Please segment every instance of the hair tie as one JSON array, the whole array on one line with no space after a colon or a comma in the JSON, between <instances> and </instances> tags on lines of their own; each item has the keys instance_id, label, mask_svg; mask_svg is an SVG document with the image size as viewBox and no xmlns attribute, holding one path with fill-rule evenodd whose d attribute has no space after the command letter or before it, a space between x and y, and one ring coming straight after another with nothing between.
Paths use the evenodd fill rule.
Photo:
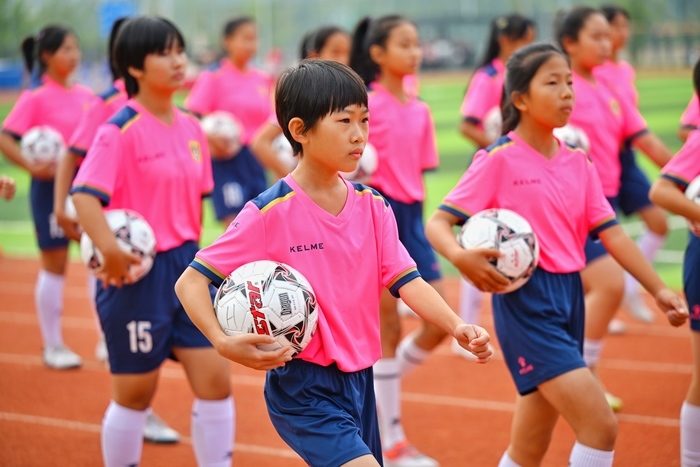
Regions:
<instances>
[{"instance_id":1,"label":"hair tie","mask_svg":"<svg viewBox=\"0 0 700 467\"><path fill-rule=\"evenodd\" d=\"M508 19L505 17L502 16L497 18L495 23L498 29L502 30L506 28L508 25Z\"/></svg>"}]
</instances>

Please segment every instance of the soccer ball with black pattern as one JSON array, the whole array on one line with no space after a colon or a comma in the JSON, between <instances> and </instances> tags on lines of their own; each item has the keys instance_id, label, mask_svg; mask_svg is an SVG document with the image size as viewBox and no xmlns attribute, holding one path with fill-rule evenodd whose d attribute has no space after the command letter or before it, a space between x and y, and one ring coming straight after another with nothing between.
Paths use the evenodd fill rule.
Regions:
<instances>
[{"instance_id":1,"label":"soccer ball with black pattern","mask_svg":"<svg viewBox=\"0 0 700 467\"><path fill-rule=\"evenodd\" d=\"M700 175L690 182L685 190L685 196L696 204L700 205ZM700 224L686 219L689 228L692 233L697 236L700 236Z\"/></svg>"},{"instance_id":2,"label":"soccer ball with black pattern","mask_svg":"<svg viewBox=\"0 0 700 467\"><path fill-rule=\"evenodd\" d=\"M295 355L303 350L309 343L315 331L318 317L318 311L315 293L306 278L300 273L286 264L265 260L248 263L238 268L228 275L219 288L214 301L214 308L218 322L225 333L231 335L246 333L266 334L275 337L276 343L258 346L264 350L274 350L288 346L292 348Z\"/></svg>"},{"instance_id":3,"label":"soccer ball with black pattern","mask_svg":"<svg viewBox=\"0 0 700 467\"><path fill-rule=\"evenodd\" d=\"M24 134L20 142L20 150L23 157L28 161L34 163L39 163L56 162L66 154L66 146L61 133L46 125L33 127Z\"/></svg>"},{"instance_id":4,"label":"soccer ball with black pattern","mask_svg":"<svg viewBox=\"0 0 700 467\"><path fill-rule=\"evenodd\" d=\"M536 236L528 221L518 214L508 209L490 209L480 212L470 218L463 226L457 237L458 243L465 249L484 248L498 249L502 254L502 258L493 258L491 262L496 269L512 283L503 293L511 292L523 286L533 274L539 259L539 247Z\"/></svg>"},{"instance_id":5,"label":"soccer ball with black pattern","mask_svg":"<svg viewBox=\"0 0 700 467\"><path fill-rule=\"evenodd\" d=\"M137 265L131 265L129 271L129 279L133 282L140 280L151 270L156 253L156 241L154 232L145 219L139 214L134 211L119 209L105 212L105 218L110 228L115 235L119 247L126 252L133 253L140 257L141 263ZM100 250L96 248L89 236L83 231L80 242L81 258L89 269L95 270L101 267L104 258Z\"/></svg>"}]
</instances>

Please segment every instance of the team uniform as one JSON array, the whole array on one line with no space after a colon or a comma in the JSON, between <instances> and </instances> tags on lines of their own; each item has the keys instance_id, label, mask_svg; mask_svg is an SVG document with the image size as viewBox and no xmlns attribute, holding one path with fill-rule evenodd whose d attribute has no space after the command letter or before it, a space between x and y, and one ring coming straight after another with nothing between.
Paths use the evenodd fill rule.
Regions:
<instances>
[{"instance_id":1,"label":"team uniform","mask_svg":"<svg viewBox=\"0 0 700 467\"><path fill-rule=\"evenodd\" d=\"M692 97L685 110L681 117L680 122L682 128L692 130L700 127L700 101L697 92L695 92Z\"/></svg>"},{"instance_id":2,"label":"team uniform","mask_svg":"<svg viewBox=\"0 0 700 467\"><path fill-rule=\"evenodd\" d=\"M648 131L646 123L637 110L625 100L617 98L614 92L601 82L592 83L573 72L573 85L576 101L568 123L584 131L590 142L589 156L595 164L605 195L614 209L622 208L620 201L622 166L619 155L624 142L632 140ZM589 240L586 246L586 257L588 263L607 253L602 244ZM627 201L624 209L630 208Z\"/></svg>"},{"instance_id":3,"label":"team uniform","mask_svg":"<svg viewBox=\"0 0 700 467\"><path fill-rule=\"evenodd\" d=\"M197 252L202 220L202 197L208 195L213 187L209 154L206 139L196 118L174 107L174 120L169 126L159 120L134 100L129 100L126 106L101 126L74 181L71 193L85 193L95 196L109 209L131 209L144 217L155 233L157 254L151 271L138 282L122 287L97 288L96 303L109 354L110 372L115 373L144 373L157 369L170 354L172 347L206 347L211 345L190 320L172 290L176 281Z\"/></svg>"},{"instance_id":4,"label":"team uniform","mask_svg":"<svg viewBox=\"0 0 700 467\"><path fill-rule=\"evenodd\" d=\"M382 457L374 398L372 365L381 357L379 322L379 303L382 287L387 287L395 297L403 285L419 276L415 264L398 238L396 222L389 204L374 190L363 185L345 181L348 192L346 204L336 217L322 209L300 188L289 174L249 203L221 237L212 245L201 250L190 265L218 286L229 273L241 265L258 260L271 260L289 264L305 276L316 291L319 313L315 335L306 348L283 367L267 372L265 387L265 397L271 419L280 436L310 465L341 465L359 456L371 454L381 463ZM337 271L359 269L363 272L351 278Z\"/></svg>"},{"instance_id":5,"label":"team uniform","mask_svg":"<svg viewBox=\"0 0 700 467\"><path fill-rule=\"evenodd\" d=\"M460 112L464 120L472 123L476 125L482 130L484 129L483 124L488 112L495 108L500 108L503 90L505 71L505 67L502 61L498 57L484 66L480 68L474 73L463 101Z\"/></svg>"},{"instance_id":6,"label":"team uniform","mask_svg":"<svg viewBox=\"0 0 700 467\"><path fill-rule=\"evenodd\" d=\"M677 154L666 164L662 170L661 176L671 181L684 191L690 182L700 174L700 130L690 131L687 141ZM690 312L691 329L700 333L700 283L700 237L690 233L684 257L683 272L684 291Z\"/></svg>"},{"instance_id":7,"label":"team uniform","mask_svg":"<svg viewBox=\"0 0 700 467\"><path fill-rule=\"evenodd\" d=\"M10 135L19 141L24 134L32 128L41 125L47 125L58 131L66 142L70 141L71 136L93 97L92 90L76 83L68 88L61 85L47 75L43 75L37 87L23 92L3 124L2 131ZM58 225L53 214L54 194L54 180L43 180L32 178L30 192L31 207L39 248L45 250L67 247L68 241L63 231Z\"/></svg>"},{"instance_id":8,"label":"team uniform","mask_svg":"<svg viewBox=\"0 0 700 467\"><path fill-rule=\"evenodd\" d=\"M433 120L428 106L416 97L410 97L406 103L400 102L388 91L378 83L372 83L368 97L368 108L372 116L371 129L368 141L376 149L378 160L377 168L371 177L369 184L383 195L391 206L396 217L400 239L416 262L421 275L428 282L439 279L441 275L435 254L425 236L422 217L425 192L423 172L438 167L438 157Z\"/></svg>"},{"instance_id":9,"label":"team uniform","mask_svg":"<svg viewBox=\"0 0 700 467\"><path fill-rule=\"evenodd\" d=\"M439 208L458 217L465 222L474 214L488 208L504 208L517 212L528 220L537 236L540 247L539 265L534 274L523 287L511 293L493 295L494 322L504 357L520 394L525 395L536 390L539 384L569 371L586 366L582 356L584 328L584 308L583 291L579 272L585 267L584 245L588 237L594 238L603 230L617 224L614 211L606 200L595 167L582 150L563 144L555 156L547 159L527 144L513 131L476 155L473 162L455 188L447 195ZM531 201L523 204L523 198Z\"/></svg>"},{"instance_id":10,"label":"team uniform","mask_svg":"<svg viewBox=\"0 0 700 467\"><path fill-rule=\"evenodd\" d=\"M270 95L272 84L270 76L250 66L244 71L239 70L227 59L222 59L217 69L203 71L197 79L185 103L188 109L200 115L206 115L215 111L225 111L234 115L242 125L241 141L243 145L239 152L226 160L212 160L215 188L212 197L217 219L222 220L230 215L239 213L246 202L264 191L267 186L264 169L250 150L248 145L258 130L268 119L272 110Z\"/></svg>"}]
</instances>

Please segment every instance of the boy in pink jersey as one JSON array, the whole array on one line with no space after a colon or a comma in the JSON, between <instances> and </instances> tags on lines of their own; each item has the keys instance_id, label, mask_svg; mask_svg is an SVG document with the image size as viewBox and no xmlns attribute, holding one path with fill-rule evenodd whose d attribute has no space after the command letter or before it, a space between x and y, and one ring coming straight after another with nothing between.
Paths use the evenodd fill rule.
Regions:
<instances>
[{"instance_id":1,"label":"boy in pink jersey","mask_svg":"<svg viewBox=\"0 0 700 467\"><path fill-rule=\"evenodd\" d=\"M272 109L270 94L273 79L268 75L248 64L257 52L257 34L254 20L249 17L241 17L228 22L224 28L223 43L228 56L221 60L215 70L205 70L198 77L185 103L186 107L202 117L215 111L225 111L234 115L242 125L241 141L242 147L237 154L229 154L215 138L209 137L212 153L212 161L215 187L212 196L216 217L225 227L235 218L246 202L261 193L267 186L264 170L249 147L252 138L269 117Z\"/></svg>"},{"instance_id":2,"label":"boy in pink jersey","mask_svg":"<svg viewBox=\"0 0 700 467\"><path fill-rule=\"evenodd\" d=\"M490 145L500 136L500 130L496 136L489 133L485 126L485 120L490 111L497 108L499 117L506 61L513 52L535 40L535 25L532 20L517 14L510 14L494 18L491 22L489 36L484 56L470 80L460 111L463 120L460 125L460 132L480 148Z\"/></svg>"},{"instance_id":3,"label":"boy in pink jersey","mask_svg":"<svg viewBox=\"0 0 700 467\"><path fill-rule=\"evenodd\" d=\"M293 172L247 205L239 216L213 245L201 250L175 288L193 320L224 356L252 368L266 369L265 398L272 421L280 436L311 466L380 465L382 457L372 383L372 364L380 358L379 305L381 289L386 287L396 296L401 295L417 312L460 340L485 363L490 357L487 332L478 327L464 324L418 273L414 263L399 240L392 210L376 190L344 180L337 171L352 172L362 153L368 134L367 94L362 80L345 65L326 60L309 60L282 74L278 82L275 101L279 123L300 160ZM232 271L247 262L265 259L284 262L300 271L316 290L320 313L316 333L308 347L291 361L287 349L264 351L255 348L255 335L226 336L218 324L207 299L209 282L219 283ZM339 276L336 272L348 269L356 272L352 278Z\"/></svg>"},{"instance_id":4,"label":"boy in pink jersey","mask_svg":"<svg viewBox=\"0 0 700 467\"><path fill-rule=\"evenodd\" d=\"M582 356L584 313L583 289L579 272L585 265L584 245L588 236L599 237L612 254L651 291L673 325L681 325L688 316L683 301L668 289L616 221L614 213L604 196L595 168L584 152L553 138L552 129L566 124L574 104L571 72L565 56L551 44L534 44L515 52L508 61L505 86L504 129L507 133L489 148L479 151L466 173L428 222L426 229L432 244L481 290L500 292L508 282L487 260L499 252L492 250L465 250L456 242L453 227L467 221L472 214L488 208L508 208L524 216L533 227L540 245L540 262L534 274L525 285L513 292L493 295L494 321L505 360L520 395L516 402L510 443L498 466L540 465L549 445L553 429L560 414L571 425L577 437L569 460L571 466L607 467L612 465L617 428L617 422L599 384L587 368Z\"/></svg>"},{"instance_id":5,"label":"boy in pink jersey","mask_svg":"<svg viewBox=\"0 0 700 467\"><path fill-rule=\"evenodd\" d=\"M692 376L691 383L680 413L680 428L681 466L700 465L700 236L700 206L693 200L688 199L683 193L691 182L700 176L700 130L692 130L682 148L662 170L661 178L656 181L650 194L652 200L672 213L686 217L691 229L684 257L683 272L684 291L691 312L690 319L693 359ZM693 70L693 82L696 92L700 87L700 59Z\"/></svg>"},{"instance_id":6,"label":"boy in pink jersey","mask_svg":"<svg viewBox=\"0 0 700 467\"><path fill-rule=\"evenodd\" d=\"M695 129L700 128L700 100L696 91L693 95L680 119L680 127L678 131L678 136L682 141L686 140L690 132Z\"/></svg>"},{"instance_id":7,"label":"boy in pink jersey","mask_svg":"<svg viewBox=\"0 0 700 467\"><path fill-rule=\"evenodd\" d=\"M188 317L172 290L177 278L196 254L201 231L202 197L209 193L213 185L207 142L197 119L173 106L172 96L183 84L186 65L185 44L179 30L166 19L144 16L127 20L120 30L114 47L115 59L130 98L125 106L100 127L75 180L71 191L81 225L104 256L103 265L95 272L99 279L96 302L108 349L113 396L102 422L102 452L105 466L137 465L141 459L142 435L158 380L159 370L166 358L173 356L182 363L195 396L192 412L192 442L198 465L230 465L233 445L233 402L230 394L229 365L214 350ZM135 255L121 250L104 217L103 208L133 210L144 217L155 233L157 253L152 268L146 276L133 284L128 278L130 265L140 261Z\"/></svg>"},{"instance_id":8,"label":"boy in pink jersey","mask_svg":"<svg viewBox=\"0 0 700 467\"><path fill-rule=\"evenodd\" d=\"M36 61L38 65L39 86L23 92L3 124L0 136L0 151L14 163L25 169L31 176L30 201L38 244L41 251L41 267L35 289L35 302L43 343L42 357L46 366L56 369L72 368L81 366L81 358L64 345L61 327L65 275L68 259L68 240L53 215L55 162L45 163L30 162L22 156L18 142L24 134L34 127L42 125L50 126L61 134L64 141L68 141L92 97L92 92L86 87L72 83L72 74L78 66L81 55L77 38L71 30L58 26L47 26L41 30L38 36L25 39L22 44L27 69L31 74Z\"/></svg>"}]
</instances>

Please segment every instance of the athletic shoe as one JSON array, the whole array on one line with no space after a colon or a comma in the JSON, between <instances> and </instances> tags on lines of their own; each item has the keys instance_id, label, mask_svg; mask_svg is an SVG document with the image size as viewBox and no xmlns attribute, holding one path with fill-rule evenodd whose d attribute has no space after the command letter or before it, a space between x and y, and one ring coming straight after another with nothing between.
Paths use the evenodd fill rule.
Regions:
<instances>
[{"instance_id":1,"label":"athletic shoe","mask_svg":"<svg viewBox=\"0 0 700 467\"><path fill-rule=\"evenodd\" d=\"M621 410L623 406L623 402L621 398L617 397L610 393L609 392L605 392L605 397L609 405L614 412L617 412Z\"/></svg>"},{"instance_id":2,"label":"athletic shoe","mask_svg":"<svg viewBox=\"0 0 700 467\"><path fill-rule=\"evenodd\" d=\"M477 357L472 353L460 346L457 340L453 338L451 344L451 350L453 354L461 357L469 361L476 361Z\"/></svg>"},{"instance_id":3,"label":"athletic shoe","mask_svg":"<svg viewBox=\"0 0 700 467\"><path fill-rule=\"evenodd\" d=\"M48 367L59 370L77 368L82 365L82 361L81 357L63 345L59 347L48 347L43 349L42 354L44 364Z\"/></svg>"},{"instance_id":4,"label":"athletic shoe","mask_svg":"<svg viewBox=\"0 0 700 467\"><path fill-rule=\"evenodd\" d=\"M438 467L439 463L435 460L421 453L412 445L406 440L404 440L397 443L392 447L383 451L384 463L385 467Z\"/></svg>"},{"instance_id":5,"label":"athletic shoe","mask_svg":"<svg viewBox=\"0 0 700 467\"><path fill-rule=\"evenodd\" d=\"M98 361L108 363L108 352L105 340L103 336L98 342L95 348L95 356Z\"/></svg>"},{"instance_id":6,"label":"athletic shoe","mask_svg":"<svg viewBox=\"0 0 700 467\"><path fill-rule=\"evenodd\" d=\"M625 296L624 303L625 307L632 317L639 321L650 323L654 321L655 313L645 305L644 301L639 293L633 293Z\"/></svg>"},{"instance_id":7,"label":"athletic shoe","mask_svg":"<svg viewBox=\"0 0 700 467\"><path fill-rule=\"evenodd\" d=\"M627 329L627 325L621 320L616 318L613 318L608 325L608 333L612 335L619 335L625 333Z\"/></svg>"},{"instance_id":8,"label":"athletic shoe","mask_svg":"<svg viewBox=\"0 0 700 467\"><path fill-rule=\"evenodd\" d=\"M179 442L180 438L180 434L169 426L154 413L150 412L147 417L145 425L143 429L143 436L144 440L153 443L170 444Z\"/></svg>"}]
</instances>

